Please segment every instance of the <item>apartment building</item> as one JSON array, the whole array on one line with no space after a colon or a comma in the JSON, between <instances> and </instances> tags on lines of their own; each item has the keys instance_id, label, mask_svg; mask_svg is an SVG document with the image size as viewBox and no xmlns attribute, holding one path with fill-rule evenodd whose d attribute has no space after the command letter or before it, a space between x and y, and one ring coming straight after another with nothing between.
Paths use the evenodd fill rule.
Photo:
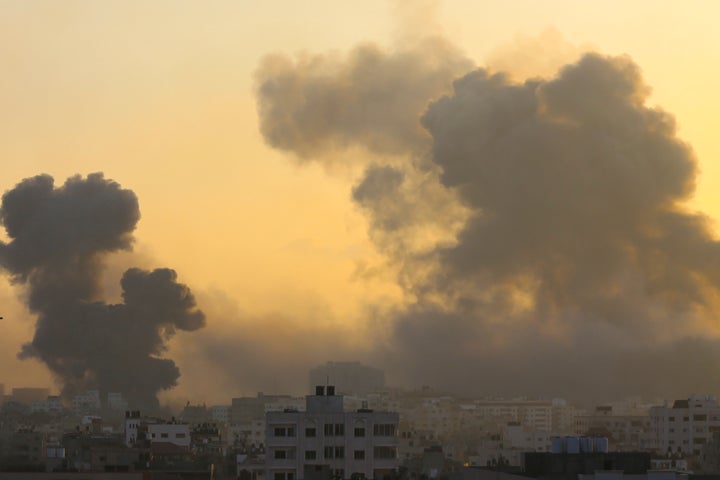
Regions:
<instances>
[{"instance_id":1,"label":"apartment building","mask_svg":"<svg viewBox=\"0 0 720 480\"><path fill-rule=\"evenodd\" d=\"M646 414L617 414L612 406L598 406L592 414L577 416L575 434L580 436L607 437L614 451L635 451L652 450L656 448L656 444L653 438L653 430L651 418Z\"/></svg>"},{"instance_id":2,"label":"apartment building","mask_svg":"<svg viewBox=\"0 0 720 480\"><path fill-rule=\"evenodd\" d=\"M305 412L291 409L280 412L266 412L266 479L271 480L306 480L326 478L353 479L361 478L379 480L396 473L399 465L398 454L398 429L399 417L398 413L378 412L368 409L359 409L355 411L345 411L342 395L335 395L334 386L327 386L327 395L323 387L316 387L315 395L306 396Z\"/></svg>"},{"instance_id":3,"label":"apartment building","mask_svg":"<svg viewBox=\"0 0 720 480\"><path fill-rule=\"evenodd\" d=\"M552 401L521 399L516 399L512 400L479 400L475 402L477 414L483 418L498 421L511 421L518 422L525 426L535 430L548 432L552 431L553 423L553 405Z\"/></svg>"},{"instance_id":4,"label":"apartment building","mask_svg":"<svg viewBox=\"0 0 720 480\"><path fill-rule=\"evenodd\" d=\"M681 453L685 455L700 455L704 446L711 441L714 432L720 432L720 406L714 396L691 396L690 398L675 401L672 406L668 404L650 409L653 448L662 453Z\"/></svg>"}]
</instances>

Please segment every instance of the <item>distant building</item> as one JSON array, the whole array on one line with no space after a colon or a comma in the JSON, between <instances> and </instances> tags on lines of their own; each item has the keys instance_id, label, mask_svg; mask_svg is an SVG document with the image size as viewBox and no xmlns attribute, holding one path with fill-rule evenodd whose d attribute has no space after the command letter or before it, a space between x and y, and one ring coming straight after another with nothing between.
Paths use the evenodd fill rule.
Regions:
<instances>
[{"instance_id":1,"label":"distant building","mask_svg":"<svg viewBox=\"0 0 720 480\"><path fill-rule=\"evenodd\" d=\"M330 386L326 396L323 387L317 387L316 394L306 396L306 411L267 412L266 417L266 480L309 480L337 478L341 479L362 478L379 480L397 474L399 464L398 455L398 429L399 417L398 413L378 412L367 409L361 409L354 412L345 412L342 395L335 395L334 388Z\"/></svg>"},{"instance_id":2,"label":"distant building","mask_svg":"<svg viewBox=\"0 0 720 480\"><path fill-rule=\"evenodd\" d=\"M155 444L170 444L187 449L191 443L191 434L190 425L183 423L178 423L174 421L168 422L152 418L142 418L139 411L127 411L125 419L125 442L126 446L131 447L140 444L147 443L151 447Z\"/></svg>"},{"instance_id":3,"label":"distant building","mask_svg":"<svg viewBox=\"0 0 720 480\"><path fill-rule=\"evenodd\" d=\"M225 436L229 447L239 450L252 453L257 453L264 450L265 442L265 420L254 420L243 423L226 425Z\"/></svg>"},{"instance_id":4,"label":"distant building","mask_svg":"<svg viewBox=\"0 0 720 480\"><path fill-rule=\"evenodd\" d=\"M128 410L129 404L127 400L124 397L122 393L107 393L107 408L112 411L120 411L120 412Z\"/></svg>"},{"instance_id":5,"label":"distant building","mask_svg":"<svg viewBox=\"0 0 720 480\"><path fill-rule=\"evenodd\" d=\"M39 400L33 401L30 405L30 411L33 413L39 412L48 413L60 413L64 411L64 406L62 401L59 396L49 396L44 400Z\"/></svg>"},{"instance_id":6,"label":"distant building","mask_svg":"<svg viewBox=\"0 0 720 480\"><path fill-rule=\"evenodd\" d=\"M191 425L199 425L203 424L208 423L210 419L210 415L207 408L205 404L199 405L192 405L188 402L189 403L185 406L180 414L182 421L187 423Z\"/></svg>"},{"instance_id":7,"label":"distant building","mask_svg":"<svg viewBox=\"0 0 720 480\"><path fill-rule=\"evenodd\" d=\"M33 401L43 401L49 396L50 392L49 388L23 387L18 388L13 388L10 400L27 406L31 405Z\"/></svg>"},{"instance_id":8,"label":"distant building","mask_svg":"<svg viewBox=\"0 0 720 480\"><path fill-rule=\"evenodd\" d=\"M234 424L245 423L255 420L259 420L264 421L266 411L270 411L283 410L288 404L297 405L297 399L288 395L269 395L259 392L256 397L242 397L232 398L229 415L229 421Z\"/></svg>"},{"instance_id":9,"label":"distant building","mask_svg":"<svg viewBox=\"0 0 720 480\"><path fill-rule=\"evenodd\" d=\"M608 437L614 451L634 451L650 449L654 449L655 445L652 436L651 418L646 414L617 414L611 406L598 406L592 414L576 416L576 428L575 432L577 435L598 436Z\"/></svg>"},{"instance_id":10,"label":"distant building","mask_svg":"<svg viewBox=\"0 0 720 480\"><path fill-rule=\"evenodd\" d=\"M324 385L329 384L335 386L337 393L345 395L360 395L369 393L383 389L385 386L385 376L382 370L364 365L358 362L328 362L309 371L309 388L311 389L318 385Z\"/></svg>"},{"instance_id":11,"label":"distant building","mask_svg":"<svg viewBox=\"0 0 720 480\"><path fill-rule=\"evenodd\" d=\"M88 390L74 396L72 400L72 408L74 413L78 415L97 412L101 409L101 405L100 394L98 390Z\"/></svg>"},{"instance_id":12,"label":"distant building","mask_svg":"<svg viewBox=\"0 0 720 480\"><path fill-rule=\"evenodd\" d=\"M172 423L155 423L153 424L148 424L147 427L148 434L151 445L155 443L170 443L182 447L189 447L191 442L190 427L188 424Z\"/></svg>"},{"instance_id":13,"label":"distant building","mask_svg":"<svg viewBox=\"0 0 720 480\"><path fill-rule=\"evenodd\" d=\"M714 396L692 396L687 399L677 400L670 406L653 407L650 411L650 418L652 426L652 439L654 448L661 454L674 453L680 453L684 455L700 455L705 445L711 441L714 433L720 431L720 406Z\"/></svg>"},{"instance_id":14,"label":"distant building","mask_svg":"<svg viewBox=\"0 0 720 480\"><path fill-rule=\"evenodd\" d=\"M231 408L229 405L217 405L210 407L210 418L212 422L219 424L225 424L230 422L230 418Z\"/></svg>"},{"instance_id":15,"label":"distant building","mask_svg":"<svg viewBox=\"0 0 720 480\"><path fill-rule=\"evenodd\" d=\"M131 447L137 443L146 439L146 435L142 428L143 421L140 415L140 411L126 411L124 431L126 446Z\"/></svg>"}]
</instances>

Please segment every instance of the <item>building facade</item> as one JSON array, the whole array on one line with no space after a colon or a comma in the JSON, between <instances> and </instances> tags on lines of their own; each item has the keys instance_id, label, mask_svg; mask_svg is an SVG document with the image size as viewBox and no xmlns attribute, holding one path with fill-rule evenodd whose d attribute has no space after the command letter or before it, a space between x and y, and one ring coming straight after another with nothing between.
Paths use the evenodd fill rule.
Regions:
<instances>
[{"instance_id":1,"label":"building facade","mask_svg":"<svg viewBox=\"0 0 720 480\"><path fill-rule=\"evenodd\" d=\"M330 386L326 395L322 386L316 388L316 394L306 396L306 411L267 412L266 417L266 478L270 480L361 479L361 478L379 480L396 474L399 466L398 453L398 414L361 409L351 412L344 411L343 396L335 395L334 388Z\"/></svg>"},{"instance_id":2,"label":"building facade","mask_svg":"<svg viewBox=\"0 0 720 480\"><path fill-rule=\"evenodd\" d=\"M679 453L685 455L700 455L705 445L711 441L714 433L720 432L720 406L714 396L692 396L686 400L676 400L672 406L667 405L650 408L653 448L660 453Z\"/></svg>"}]
</instances>

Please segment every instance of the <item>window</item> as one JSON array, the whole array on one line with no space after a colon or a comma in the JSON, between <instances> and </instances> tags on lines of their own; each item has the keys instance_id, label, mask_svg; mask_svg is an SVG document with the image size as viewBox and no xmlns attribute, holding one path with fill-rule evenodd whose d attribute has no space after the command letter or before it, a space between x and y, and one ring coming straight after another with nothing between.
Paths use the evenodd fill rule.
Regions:
<instances>
[{"instance_id":1,"label":"window","mask_svg":"<svg viewBox=\"0 0 720 480\"><path fill-rule=\"evenodd\" d=\"M325 436L344 436L344 424L340 423L334 424L329 423L324 425L324 432Z\"/></svg>"},{"instance_id":2,"label":"window","mask_svg":"<svg viewBox=\"0 0 720 480\"><path fill-rule=\"evenodd\" d=\"M184 433L176 433L175 436L175 438L186 438L186 434Z\"/></svg>"},{"instance_id":3,"label":"window","mask_svg":"<svg viewBox=\"0 0 720 480\"><path fill-rule=\"evenodd\" d=\"M275 437L294 437L295 435L295 431L294 427L275 427L273 431Z\"/></svg>"},{"instance_id":4,"label":"window","mask_svg":"<svg viewBox=\"0 0 720 480\"><path fill-rule=\"evenodd\" d=\"M305 451L305 460L316 460L317 455L315 450L309 450Z\"/></svg>"},{"instance_id":5,"label":"window","mask_svg":"<svg viewBox=\"0 0 720 480\"><path fill-rule=\"evenodd\" d=\"M287 457L287 452L284 450L276 450L274 453L274 458L277 459L286 459Z\"/></svg>"},{"instance_id":6,"label":"window","mask_svg":"<svg viewBox=\"0 0 720 480\"><path fill-rule=\"evenodd\" d=\"M373 454L375 458L380 459L392 459L396 458L397 454L395 447L385 446L376 446L373 450Z\"/></svg>"},{"instance_id":7,"label":"window","mask_svg":"<svg viewBox=\"0 0 720 480\"><path fill-rule=\"evenodd\" d=\"M345 458L344 457L344 447L334 447L334 458L339 459Z\"/></svg>"},{"instance_id":8,"label":"window","mask_svg":"<svg viewBox=\"0 0 720 480\"><path fill-rule=\"evenodd\" d=\"M316 437L316 429L313 427L309 427L305 429L305 436L308 437Z\"/></svg>"},{"instance_id":9,"label":"window","mask_svg":"<svg viewBox=\"0 0 720 480\"><path fill-rule=\"evenodd\" d=\"M354 459L357 460L364 460L365 458L365 451L363 450L355 450L354 453Z\"/></svg>"},{"instance_id":10,"label":"window","mask_svg":"<svg viewBox=\"0 0 720 480\"><path fill-rule=\"evenodd\" d=\"M354 436L357 437L364 437L365 435L365 428L360 427L356 427L354 430Z\"/></svg>"},{"instance_id":11,"label":"window","mask_svg":"<svg viewBox=\"0 0 720 480\"><path fill-rule=\"evenodd\" d=\"M375 424L373 427L373 435L378 436L395 436L396 432L396 424Z\"/></svg>"},{"instance_id":12,"label":"window","mask_svg":"<svg viewBox=\"0 0 720 480\"><path fill-rule=\"evenodd\" d=\"M168 438L168 433L161 433L161 438Z\"/></svg>"},{"instance_id":13,"label":"window","mask_svg":"<svg viewBox=\"0 0 720 480\"><path fill-rule=\"evenodd\" d=\"M333 454L334 452L333 447L327 446L324 449L324 458L326 459L330 459L334 458Z\"/></svg>"},{"instance_id":14,"label":"window","mask_svg":"<svg viewBox=\"0 0 720 480\"><path fill-rule=\"evenodd\" d=\"M703 414L696 414L694 415L693 416L693 421L706 421L707 419L707 415Z\"/></svg>"},{"instance_id":15,"label":"window","mask_svg":"<svg viewBox=\"0 0 720 480\"><path fill-rule=\"evenodd\" d=\"M292 472L286 472L288 473L282 472L277 472L275 473L274 474L274 480L294 480L294 473Z\"/></svg>"}]
</instances>

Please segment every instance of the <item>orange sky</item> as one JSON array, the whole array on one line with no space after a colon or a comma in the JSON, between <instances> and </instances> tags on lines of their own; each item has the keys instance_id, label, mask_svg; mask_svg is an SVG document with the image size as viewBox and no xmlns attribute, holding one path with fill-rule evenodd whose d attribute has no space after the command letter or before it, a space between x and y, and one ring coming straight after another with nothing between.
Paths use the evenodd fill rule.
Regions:
<instances>
[{"instance_id":1,"label":"orange sky","mask_svg":"<svg viewBox=\"0 0 720 480\"><path fill-rule=\"evenodd\" d=\"M525 58L501 66L499 60L518 52L517 46L532 43L539 53L534 58L566 60L568 55L588 47L610 54L628 53L640 66L653 90L652 100L677 116L680 135L695 148L702 172L693 206L720 220L720 172L716 114L720 111L720 31L711 24L720 12L717 2L661 3L650 1L484 1L392 2L384 0L341 2L327 0L250 2L230 0L198 1L156 0L63 1L2 0L0 6L0 159L4 168L0 189L5 191L27 176L48 172L60 183L71 174L100 171L138 194L142 213L135 252L112 259L108 277L119 272L120 265L169 266L203 299L223 298L242 314L212 316L221 307L200 304L208 313L209 329L222 329L227 322L252 322L275 312L298 320L316 315L333 327L363 331L364 306L372 302L388 305L400 300L401 294L390 274L358 279L358 270L381 261L367 237L366 221L349 196L357 171L326 172L318 166L298 167L289 156L265 146L258 131L252 76L262 56L271 53L345 51L361 41L391 46L428 32L443 34L479 64L512 68ZM15 354L32 333L32 318L16 298L21 292L7 283L1 287L5 332L0 343L0 379L7 387L52 383L42 364L17 361ZM175 342L170 350L186 373L173 397L198 401L193 385L208 389L208 401L227 401L235 392L207 384ZM538 61L535 71L557 67L553 61Z\"/></svg>"}]
</instances>

